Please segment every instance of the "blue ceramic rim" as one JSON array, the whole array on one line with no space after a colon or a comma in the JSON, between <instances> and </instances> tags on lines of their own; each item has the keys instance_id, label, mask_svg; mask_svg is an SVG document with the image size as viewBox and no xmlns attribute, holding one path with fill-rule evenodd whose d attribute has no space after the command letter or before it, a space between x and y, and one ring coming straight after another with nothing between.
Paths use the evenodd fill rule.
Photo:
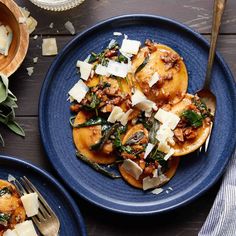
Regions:
<instances>
[{"instance_id":1,"label":"blue ceramic rim","mask_svg":"<svg viewBox=\"0 0 236 236\"><path fill-rule=\"evenodd\" d=\"M54 60L49 69L44 80L41 90L40 95L38 111L39 111L39 127L41 139L50 162L63 182L71 189L77 194L86 200L95 205L101 208L114 212L122 214L135 215L150 215L162 213L170 211L180 207L186 205L199 197L207 191L211 187L217 182L222 175L234 151L236 143L236 134L235 137L228 147L228 152L224 155L228 157L224 163L219 170L218 174L210 179L207 185L203 187L185 200L169 207L160 210L148 211L137 211L137 212L126 210L121 210L114 207L109 207L103 204L96 201L97 197L96 196L92 198L74 187L70 185L63 175L58 171L56 167L56 163L52 160L51 156L52 154L51 149L46 140L47 136L43 130L43 121L44 99L47 93L47 89L50 84L50 78L54 71L54 69L59 63L63 54L66 54L75 43L81 38L105 25L109 24L118 20L131 19L135 20L137 19L156 20L168 23L180 28L193 36L198 40L205 46L209 49L209 44L207 40L201 35L189 27L172 19L167 18L165 17L147 14L132 14L117 16L107 19L98 23L77 35L76 37L67 43L67 44L61 51ZM233 90L232 94L235 102L236 99L236 84L234 81L232 73L228 66L220 54L217 51L215 59L219 61L222 67L223 71L227 74L230 79L228 82ZM232 111L233 117L236 117L236 110ZM235 125L232 130L236 129Z\"/></svg>"},{"instance_id":2,"label":"blue ceramic rim","mask_svg":"<svg viewBox=\"0 0 236 236\"><path fill-rule=\"evenodd\" d=\"M80 225L79 229L82 236L86 236L87 234L83 218L79 209L77 205L74 200L59 182L50 174L46 171L36 166L31 163L21 160L15 157L12 157L0 154L0 159L5 161L8 162L16 163L21 166L24 167L29 167L39 174L44 176L50 182L63 193L65 197L69 202L70 206L74 213L74 215L78 220Z\"/></svg>"}]
</instances>

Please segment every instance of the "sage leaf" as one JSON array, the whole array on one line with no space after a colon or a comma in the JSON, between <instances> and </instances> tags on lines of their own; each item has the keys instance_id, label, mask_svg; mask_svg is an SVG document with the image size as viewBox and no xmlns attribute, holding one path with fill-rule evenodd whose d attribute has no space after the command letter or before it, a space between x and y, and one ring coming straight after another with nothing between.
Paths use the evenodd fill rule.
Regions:
<instances>
[{"instance_id":1,"label":"sage leaf","mask_svg":"<svg viewBox=\"0 0 236 236\"><path fill-rule=\"evenodd\" d=\"M25 137L25 133L23 129L21 127L17 122L12 120L13 121L10 121L6 124L9 129L10 129L15 133L23 137Z\"/></svg>"}]
</instances>

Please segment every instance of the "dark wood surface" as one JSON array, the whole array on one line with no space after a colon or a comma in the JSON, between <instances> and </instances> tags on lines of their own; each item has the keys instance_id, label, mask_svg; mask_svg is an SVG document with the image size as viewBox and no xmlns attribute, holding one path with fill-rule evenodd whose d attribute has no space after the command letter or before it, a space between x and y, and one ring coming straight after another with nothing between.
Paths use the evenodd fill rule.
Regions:
<instances>
[{"instance_id":1,"label":"dark wood surface","mask_svg":"<svg viewBox=\"0 0 236 236\"><path fill-rule=\"evenodd\" d=\"M67 42L73 38L64 27L64 23L69 20L74 24L77 33L102 20L113 16L132 13L144 13L160 15L171 18L188 25L197 31L203 34L209 40L211 24L213 0L142 0L87 0L80 6L66 12L58 13L45 11L38 8L26 0L17 0L16 2L20 5L28 8L33 16L38 20L38 26L35 32L31 35L30 44L27 56L19 70L10 78L10 89L14 92L18 99L17 119L24 128L26 133L26 138L23 139L10 133L5 129L1 127L1 132L5 139L6 147L2 148L0 153L19 157L47 170L56 176L48 161L40 141L40 136L38 128L38 101L41 87L46 73L54 57L41 57L41 48L42 38L52 35L56 37L59 49L62 49ZM103 211L86 202L78 197L72 194L78 203L86 223L88 235L93 236L144 235L183 236L190 236L197 235L207 216L218 190L220 185L220 181L204 195L189 205L178 210L161 216L145 217L133 217L121 216ZM234 75L236 75L236 17L235 13L236 9L236 0L228 0L218 44L218 48L229 65ZM25 68L30 66L34 66L35 70L33 75L29 77ZM39 57L37 64L33 65L33 57ZM54 22L54 29L49 28L50 22ZM37 40L32 39L35 34L39 35Z\"/></svg>"}]
</instances>

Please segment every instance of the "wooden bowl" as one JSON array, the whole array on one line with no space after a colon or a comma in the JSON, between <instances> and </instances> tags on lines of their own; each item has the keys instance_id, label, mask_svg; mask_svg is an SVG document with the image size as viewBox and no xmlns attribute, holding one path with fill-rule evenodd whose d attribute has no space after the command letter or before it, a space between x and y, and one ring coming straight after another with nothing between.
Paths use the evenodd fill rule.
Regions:
<instances>
[{"instance_id":1,"label":"wooden bowl","mask_svg":"<svg viewBox=\"0 0 236 236\"><path fill-rule=\"evenodd\" d=\"M0 72L8 76L9 76L15 72L19 67L23 61L26 55L28 49L29 41L29 35L26 24L20 24L19 21L19 17L24 17L20 9L16 3L12 0L0 0L0 22L4 25L9 25L13 32L13 39L11 45L9 49L8 56L5 56L0 54Z\"/></svg>"}]
</instances>

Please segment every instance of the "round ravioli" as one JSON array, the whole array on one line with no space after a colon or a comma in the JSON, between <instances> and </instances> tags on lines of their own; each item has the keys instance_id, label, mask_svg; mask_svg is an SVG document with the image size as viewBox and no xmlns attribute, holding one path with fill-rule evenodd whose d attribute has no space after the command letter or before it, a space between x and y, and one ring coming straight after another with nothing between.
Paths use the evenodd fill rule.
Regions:
<instances>
[{"instance_id":1,"label":"round ravioli","mask_svg":"<svg viewBox=\"0 0 236 236\"><path fill-rule=\"evenodd\" d=\"M175 104L179 102L183 97L187 90L188 82L188 75L187 70L182 58L172 49L165 45L153 43L151 53L148 46L142 48L137 55L133 58L132 62L132 66L134 77L135 82L138 86L149 99L155 102L160 106L166 103Z\"/></svg>"},{"instance_id":2,"label":"round ravioli","mask_svg":"<svg viewBox=\"0 0 236 236\"><path fill-rule=\"evenodd\" d=\"M140 142L142 144L146 142L148 142L148 130L144 128L143 124L137 124L129 129L126 133L123 138L122 143L124 145L128 143L131 143L132 138L133 139L135 143L133 145L137 146ZM127 182L134 187L142 189L143 187L143 179L148 176L143 173L144 174L141 174L138 180L136 179L125 170L122 165L119 165L119 169L120 173L126 182ZM170 158L168 162L168 168L166 172L164 173L167 178L163 181L161 182L159 186L155 186L158 187L163 185L167 182L173 177L177 169L179 163L179 159L180 158L176 157L174 158ZM139 165L140 158L137 158L132 160L133 161L137 164ZM143 137L140 136L141 133L143 133ZM145 163L145 160L142 161ZM136 139L136 143L135 141L134 139Z\"/></svg>"},{"instance_id":3,"label":"round ravioli","mask_svg":"<svg viewBox=\"0 0 236 236\"><path fill-rule=\"evenodd\" d=\"M120 165L119 168L120 173L126 182L130 184L131 186L142 189L143 187L143 178L146 177L141 175L139 179L137 180L131 175ZM173 157L175 158L170 158L168 161L168 170L164 173L167 178L166 180L162 182L162 183L158 186L155 187L159 187L167 183L175 174L179 164L180 158L178 157Z\"/></svg>"},{"instance_id":4,"label":"round ravioli","mask_svg":"<svg viewBox=\"0 0 236 236\"><path fill-rule=\"evenodd\" d=\"M101 132L101 128L100 124L95 126L86 127L80 128L73 128L73 137L74 143L79 152L87 158L92 161L101 164L109 164L113 163L116 159L115 155L111 153L107 154L106 153L101 151L97 152L91 150L91 146L95 144L100 140L102 136ZM76 116L74 124L79 124L83 123L89 119L91 117L86 113L81 111Z\"/></svg>"},{"instance_id":5,"label":"round ravioli","mask_svg":"<svg viewBox=\"0 0 236 236\"><path fill-rule=\"evenodd\" d=\"M190 153L196 150L203 145L207 138L210 133L211 127L211 125L205 120L207 119L203 119L202 122L202 126L198 127L199 128L194 129L195 134L194 136L196 137L189 139L185 140L182 142L175 142L175 144L173 147L175 151L174 156L182 156ZM179 116L186 110L187 110L190 105L192 104L192 100L194 96L190 94L186 94L182 101L181 101L173 106L170 111L174 113ZM177 127L174 131L175 133L176 131Z\"/></svg>"}]
</instances>

